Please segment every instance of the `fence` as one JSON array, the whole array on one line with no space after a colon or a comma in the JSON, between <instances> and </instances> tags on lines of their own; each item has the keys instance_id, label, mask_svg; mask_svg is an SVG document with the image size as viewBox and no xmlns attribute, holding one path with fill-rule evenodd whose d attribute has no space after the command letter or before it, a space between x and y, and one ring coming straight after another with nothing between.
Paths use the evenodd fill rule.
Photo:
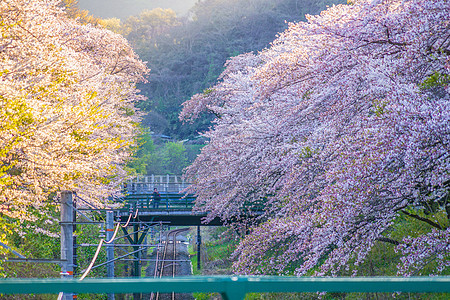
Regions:
<instances>
[{"instance_id":1,"label":"fence","mask_svg":"<svg viewBox=\"0 0 450 300\"><path fill-rule=\"evenodd\" d=\"M126 189L129 194L140 193L145 193L152 192L155 187L161 192L170 193L179 193L189 185L189 183L184 181L181 175L149 175L147 176L137 176L129 180L124 184L124 188Z\"/></svg>"},{"instance_id":2,"label":"fence","mask_svg":"<svg viewBox=\"0 0 450 300\"><path fill-rule=\"evenodd\" d=\"M225 300L239 300L244 299L246 293L298 292L427 292L450 293L450 276L432 277L364 277L342 278L291 277L253 276L215 276L211 277L201 276L190 277L158 278L100 279L71 280L55 279L8 279L0 280L0 294L55 294L62 291L68 293L95 293L99 294L114 293L131 293L170 292L185 293L198 292L209 293L214 292L221 293Z\"/></svg>"}]
</instances>

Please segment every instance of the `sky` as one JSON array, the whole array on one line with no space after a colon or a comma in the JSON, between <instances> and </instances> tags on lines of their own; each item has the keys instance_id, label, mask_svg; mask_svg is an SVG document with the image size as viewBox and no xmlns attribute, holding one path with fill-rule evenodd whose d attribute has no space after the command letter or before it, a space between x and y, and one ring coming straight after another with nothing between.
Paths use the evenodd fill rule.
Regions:
<instances>
[{"instance_id":1,"label":"sky","mask_svg":"<svg viewBox=\"0 0 450 300\"><path fill-rule=\"evenodd\" d=\"M187 12L198 0L78 0L81 9L89 11L93 16L104 18L113 18L113 17L125 20L130 16L139 14L142 10L147 9L151 10L151 9L159 7L164 8L171 8L180 16L186 14Z\"/></svg>"}]
</instances>

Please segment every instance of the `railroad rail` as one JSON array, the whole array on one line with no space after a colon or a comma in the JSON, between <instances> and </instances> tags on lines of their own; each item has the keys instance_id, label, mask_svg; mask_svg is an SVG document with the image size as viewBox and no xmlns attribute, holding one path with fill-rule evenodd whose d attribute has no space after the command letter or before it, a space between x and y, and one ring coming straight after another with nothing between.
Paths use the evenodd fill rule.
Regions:
<instances>
[{"instance_id":1,"label":"railroad rail","mask_svg":"<svg viewBox=\"0 0 450 300\"><path fill-rule=\"evenodd\" d=\"M158 250L155 265L154 278L170 277L174 278L177 274L177 237L180 233L185 232L189 230L189 228L183 228L179 229L175 229L167 232L162 253L162 257L159 257L159 252ZM151 294L150 300L158 300L167 299L176 300L176 295L174 291L169 295L164 295L157 292Z\"/></svg>"}]
</instances>

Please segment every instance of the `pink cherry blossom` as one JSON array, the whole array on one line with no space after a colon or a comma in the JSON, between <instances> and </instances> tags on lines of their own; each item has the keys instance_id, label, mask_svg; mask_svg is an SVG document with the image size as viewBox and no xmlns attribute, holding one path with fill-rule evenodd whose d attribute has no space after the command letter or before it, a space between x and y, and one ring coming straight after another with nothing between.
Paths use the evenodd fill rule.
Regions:
<instances>
[{"instance_id":1,"label":"pink cherry blossom","mask_svg":"<svg viewBox=\"0 0 450 300\"><path fill-rule=\"evenodd\" d=\"M264 200L265 212L236 249L236 272L246 274L304 274L313 269L317 275L336 274L351 262L357 265L363 262L376 241L392 242L404 256L403 265L399 267L399 274L410 274L412 269L422 267L425 259L434 261L436 274L448 267L450 158L449 152L450 122L450 2L443 0L393 0L375 1L357 0L351 4L332 6L317 16L308 16L308 22L294 23L273 42L270 48L255 54L245 54L231 59L219 82L212 88L186 102L180 117L188 121L207 110L218 116L213 127L204 134L210 140L194 163L187 169L186 176L195 183L187 190L198 195L196 209L208 212L208 220L218 216L225 220L239 220L243 210ZM430 234L398 241L389 238L388 231L400 214L429 225Z\"/></svg>"}]
</instances>

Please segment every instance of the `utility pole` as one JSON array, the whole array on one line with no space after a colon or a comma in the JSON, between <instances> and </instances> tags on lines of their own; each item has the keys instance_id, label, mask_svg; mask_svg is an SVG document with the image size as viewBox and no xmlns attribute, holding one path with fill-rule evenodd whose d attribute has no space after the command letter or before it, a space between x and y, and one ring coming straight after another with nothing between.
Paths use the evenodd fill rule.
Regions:
<instances>
[{"instance_id":1,"label":"utility pole","mask_svg":"<svg viewBox=\"0 0 450 300\"><path fill-rule=\"evenodd\" d=\"M141 257L141 252L136 252L134 261L134 269L133 276L139 278L141 277L141 267L140 263ZM139 226L140 225L136 224L134 226L133 224L134 236L134 242L135 246L133 247L134 249L134 251L138 251L140 249L139 238Z\"/></svg>"},{"instance_id":2,"label":"utility pole","mask_svg":"<svg viewBox=\"0 0 450 300\"><path fill-rule=\"evenodd\" d=\"M61 267L61 277L73 279L74 263L74 247L73 233L74 229L73 224L74 220L73 197L73 193L69 191L62 191L61 194L61 206L60 210L61 220L61 258L62 262ZM74 295L71 293L63 293L61 300L72 300Z\"/></svg>"},{"instance_id":3,"label":"utility pole","mask_svg":"<svg viewBox=\"0 0 450 300\"><path fill-rule=\"evenodd\" d=\"M197 226L197 270L201 270L201 241L200 226Z\"/></svg>"},{"instance_id":4,"label":"utility pole","mask_svg":"<svg viewBox=\"0 0 450 300\"><path fill-rule=\"evenodd\" d=\"M107 265L107 278L114 278L114 242L109 243L111 244L107 244L106 249L107 261L109 262ZM112 211L107 211L106 214L106 240L109 241L112 239L114 232L114 212ZM115 295L111 293L107 295L107 299L109 300L113 300L115 299Z\"/></svg>"},{"instance_id":5,"label":"utility pole","mask_svg":"<svg viewBox=\"0 0 450 300\"><path fill-rule=\"evenodd\" d=\"M75 277L78 265L77 252L78 245L77 244L77 237L76 233L77 227L76 223L77 221L77 207L76 192L72 192L73 214L73 218L72 220L74 223L72 227L73 229L72 233L73 239L73 271Z\"/></svg>"},{"instance_id":6,"label":"utility pole","mask_svg":"<svg viewBox=\"0 0 450 300\"><path fill-rule=\"evenodd\" d=\"M133 276L139 278L141 277L141 266L140 262L141 258L141 252L139 251L134 254L135 258L134 259L134 267ZM134 235L134 242L135 246L133 247L135 251L139 250L139 227L138 223L133 225ZM133 295L133 299L136 300L141 300L142 298L142 293L134 293ZM135 223L138 219L134 219Z\"/></svg>"}]
</instances>

